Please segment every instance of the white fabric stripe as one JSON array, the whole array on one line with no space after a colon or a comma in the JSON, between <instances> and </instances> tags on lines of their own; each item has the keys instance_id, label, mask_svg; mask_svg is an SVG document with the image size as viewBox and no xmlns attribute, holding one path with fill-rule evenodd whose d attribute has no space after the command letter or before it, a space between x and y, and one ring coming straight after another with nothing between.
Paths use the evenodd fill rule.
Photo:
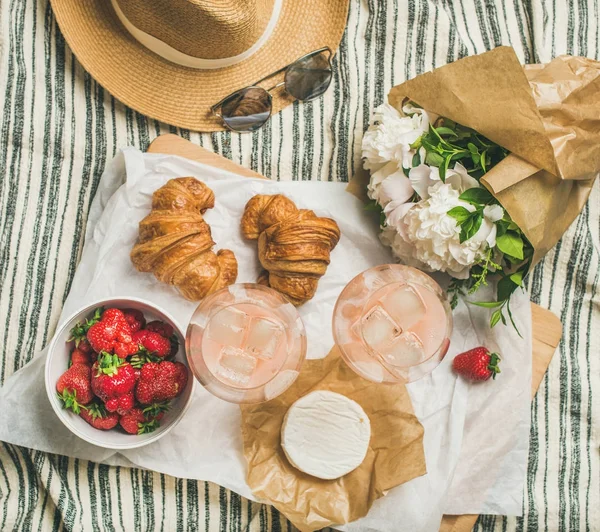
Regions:
<instances>
[{"instance_id":1,"label":"white fabric stripe","mask_svg":"<svg viewBox=\"0 0 600 532\"><path fill-rule=\"evenodd\" d=\"M121 22L133 37L144 46L158 55L171 62L190 68L207 70L223 68L237 64L249 58L261 48L268 40L271 36L277 24L281 11L283 0L275 0L269 21L263 33L255 43L249 48L238 55L224 58L214 59L207 59L191 56L180 51L172 47L166 43L136 27L125 15L118 4L118 0L111 0L111 3L117 15Z\"/></svg>"}]
</instances>

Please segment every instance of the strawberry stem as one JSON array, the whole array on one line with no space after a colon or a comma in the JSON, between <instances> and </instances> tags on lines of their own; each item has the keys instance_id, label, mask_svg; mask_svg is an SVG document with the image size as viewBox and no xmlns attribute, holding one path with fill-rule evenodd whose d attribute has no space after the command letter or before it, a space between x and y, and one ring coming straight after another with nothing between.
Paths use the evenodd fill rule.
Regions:
<instances>
[{"instance_id":1,"label":"strawberry stem","mask_svg":"<svg viewBox=\"0 0 600 532\"><path fill-rule=\"evenodd\" d=\"M103 374L111 376L116 374L118 372L118 368L123 365L124 361L116 354L112 354L102 351L98 357L98 364L96 376Z\"/></svg>"},{"instance_id":2,"label":"strawberry stem","mask_svg":"<svg viewBox=\"0 0 600 532\"><path fill-rule=\"evenodd\" d=\"M170 407L170 403L171 402L167 401L160 402L154 403L143 409L143 412L146 418L158 416L161 413L168 411Z\"/></svg>"},{"instance_id":3,"label":"strawberry stem","mask_svg":"<svg viewBox=\"0 0 600 532\"><path fill-rule=\"evenodd\" d=\"M499 363L501 359L498 353L491 353L490 358L490 362L487 367L491 372L492 370L492 378L495 379L497 374L502 372L501 371L498 364Z\"/></svg>"},{"instance_id":4,"label":"strawberry stem","mask_svg":"<svg viewBox=\"0 0 600 532\"><path fill-rule=\"evenodd\" d=\"M95 309L94 313L91 319L86 319L85 322L77 322L70 332L70 335L66 342L74 341L76 348L82 340L86 338L86 335L91 326L100 321L102 313L104 312L104 307L100 307Z\"/></svg>"},{"instance_id":5,"label":"strawberry stem","mask_svg":"<svg viewBox=\"0 0 600 532\"><path fill-rule=\"evenodd\" d=\"M63 403L63 408L71 410L76 414L79 414L82 408L86 410L88 409L85 406L78 403L77 398L77 394L76 390L70 391L66 387L62 393L57 393L57 397Z\"/></svg>"},{"instance_id":6,"label":"strawberry stem","mask_svg":"<svg viewBox=\"0 0 600 532\"><path fill-rule=\"evenodd\" d=\"M154 420L140 423L138 423L138 435L149 433L150 433L156 430L159 426L159 422L155 419Z\"/></svg>"}]
</instances>

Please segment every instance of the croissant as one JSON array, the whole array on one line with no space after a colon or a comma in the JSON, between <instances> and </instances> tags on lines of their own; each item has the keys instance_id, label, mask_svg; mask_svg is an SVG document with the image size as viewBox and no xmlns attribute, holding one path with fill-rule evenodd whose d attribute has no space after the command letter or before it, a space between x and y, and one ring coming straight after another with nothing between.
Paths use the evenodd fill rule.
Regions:
<instances>
[{"instance_id":1,"label":"croissant","mask_svg":"<svg viewBox=\"0 0 600 532\"><path fill-rule=\"evenodd\" d=\"M203 183L192 177L180 177L169 181L154 192L151 211L139 224L139 237L131 252L131 261L139 272L152 272L159 281L176 286L185 298L193 301L199 300L220 289L235 282L237 275L237 261L232 251L224 249L215 254L211 249L215 244L211 236L211 230L202 215L208 209L214 207L214 195L211 189Z\"/></svg>"},{"instance_id":2,"label":"croissant","mask_svg":"<svg viewBox=\"0 0 600 532\"><path fill-rule=\"evenodd\" d=\"M319 278L323 276L330 262L330 253L338 243L340 236L340 231L336 222L329 218L317 217L312 210L298 209L292 200L282 195L256 195L247 203L241 222L242 233L246 239L258 240L258 256L264 270L259 277L258 283L269 286L283 294L295 305L301 305L313 297L317 289Z\"/></svg>"}]
</instances>

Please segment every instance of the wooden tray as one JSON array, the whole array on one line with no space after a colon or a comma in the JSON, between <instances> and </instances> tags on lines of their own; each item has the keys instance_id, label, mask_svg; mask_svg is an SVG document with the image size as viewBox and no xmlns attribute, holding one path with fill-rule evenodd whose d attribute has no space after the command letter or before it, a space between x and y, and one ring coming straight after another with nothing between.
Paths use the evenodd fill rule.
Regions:
<instances>
[{"instance_id":1,"label":"wooden tray","mask_svg":"<svg viewBox=\"0 0 600 532\"><path fill-rule=\"evenodd\" d=\"M532 395L534 396L542 380L562 336L562 323L552 312L532 303L533 339ZM168 134L157 137L148 148L148 152L177 155L206 164L224 169L247 177L264 178L264 176L241 166L221 156L194 144L176 135ZM474 515L467 515L455 516L445 515L441 524L440 532L465 532L472 529L478 516Z\"/></svg>"}]
</instances>

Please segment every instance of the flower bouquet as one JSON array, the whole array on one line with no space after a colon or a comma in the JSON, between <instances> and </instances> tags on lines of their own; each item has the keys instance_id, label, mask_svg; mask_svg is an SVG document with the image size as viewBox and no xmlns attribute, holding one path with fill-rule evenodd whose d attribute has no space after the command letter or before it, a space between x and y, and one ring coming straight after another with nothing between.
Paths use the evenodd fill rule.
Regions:
<instances>
[{"instance_id":1,"label":"flower bouquet","mask_svg":"<svg viewBox=\"0 0 600 532\"><path fill-rule=\"evenodd\" d=\"M401 262L431 272L445 272L453 278L448 288L451 304L455 307L461 294L473 294L493 277L497 280L495 301L471 302L491 309L490 326L511 321L516 329L510 310L510 296L520 287L532 267L557 241L583 207L599 166L598 134L600 123L593 134L583 121L591 119L590 89L584 103L582 93L600 80L599 63L578 58L559 58L544 67L535 64L523 70L511 48L501 47L485 54L464 59L425 74L392 89L389 104L383 104L376 109L362 143L363 166L371 173L366 192L371 200L366 208L380 212L381 239ZM557 107L557 103L573 111L567 115ZM575 145L581 157L575 159Z\"/></svg>"}]
</instances>

